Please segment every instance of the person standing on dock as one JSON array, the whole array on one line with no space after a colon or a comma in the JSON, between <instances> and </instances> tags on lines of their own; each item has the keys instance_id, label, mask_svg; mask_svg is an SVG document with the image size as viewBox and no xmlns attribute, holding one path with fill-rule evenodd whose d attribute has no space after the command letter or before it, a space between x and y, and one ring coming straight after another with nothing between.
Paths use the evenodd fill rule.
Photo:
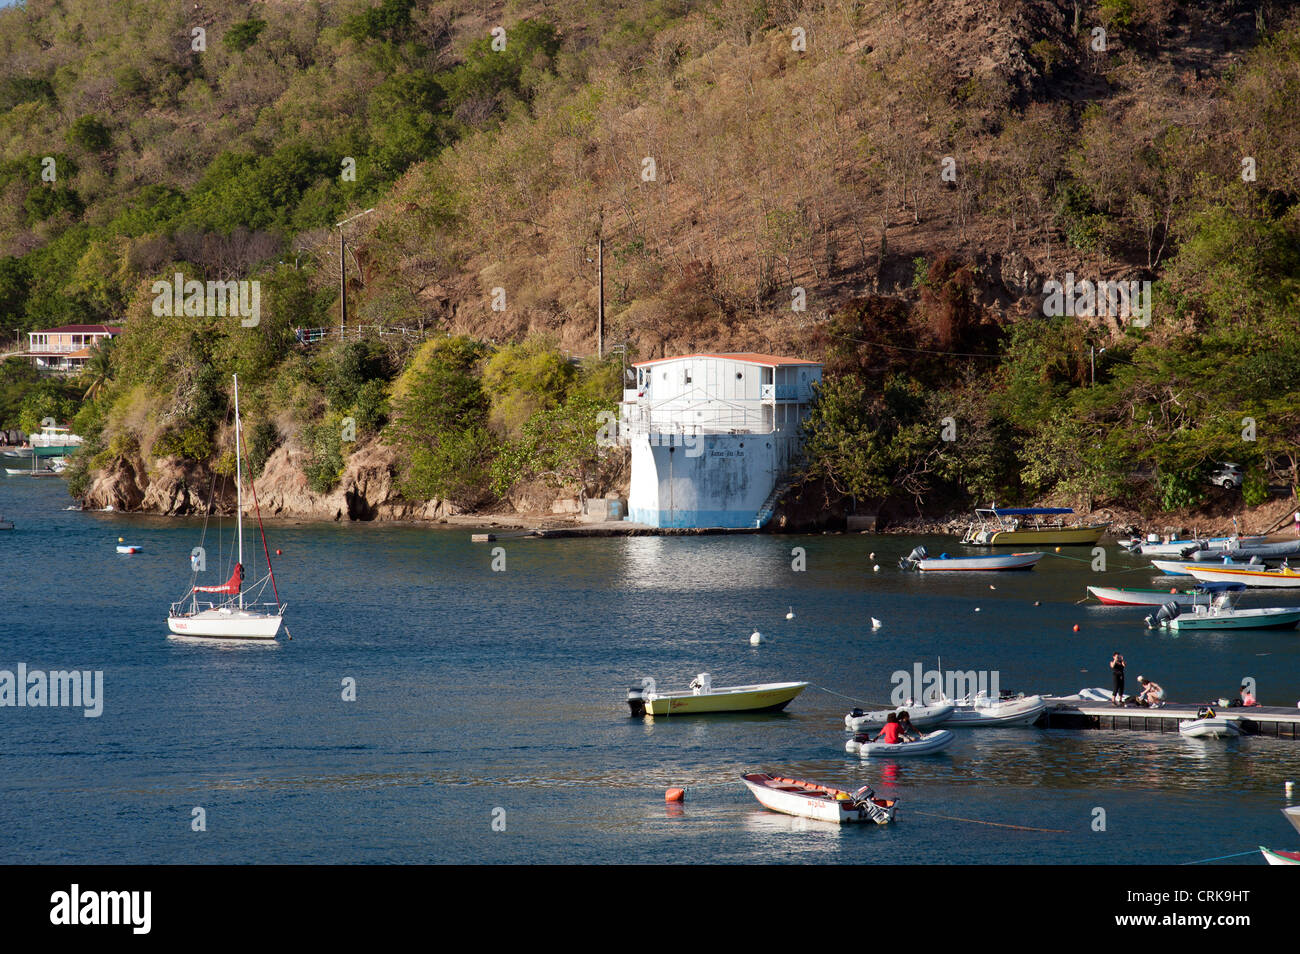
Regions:
<instances>
[{"instance_id":1,"label":"person standing on dock","mask_svg":"<svg viewBox=\"0 0 1300 954\"><path fill-rule=\"evenodd\" d=\"M1125 677L1125 662L1123 656L1117 652L1115 652L1110 663L1110 667L1113 675L1112 705L1123 705L1124 701Z\"/></svg>"}]
</instances>

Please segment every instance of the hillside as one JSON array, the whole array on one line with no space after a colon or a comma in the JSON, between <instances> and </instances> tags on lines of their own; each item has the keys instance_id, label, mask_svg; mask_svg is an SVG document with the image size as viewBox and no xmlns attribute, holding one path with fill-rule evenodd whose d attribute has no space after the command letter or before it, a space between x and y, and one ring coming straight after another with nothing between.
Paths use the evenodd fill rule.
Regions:
<instances>
[{"instance_id":1,"label":"hillside","mask_svg":"<svg viewBox=\"0 0 1300 954\"><path fill-rule=\"evenodd\" d=\"M825 360L830 374L811 442L805 498L925 509L987 499L1107 504L1149 514L1213 505L1199 478L1214 459L1247 464L1246 503L1262 504L1271 485L1293 484L1300 431L1300 333L1295 320L1300 202L1300 23L1289 3L1152 0L941 2L649 2L547 4L203 2L36 0L0 13L0 326L17 332L73 322L120 322L127 328L91 381L59 386L4 364L0 411L9 419L72 418L93 443L70 487L94 504L182 511L199 506L212 473L229 469L228 373L241 373L256 458L303 508L360 517L539 507L554 493L602 493L622 480L621 464L596 449L591 422L618 397L620 362L700 349L788 352ZM157 315L155 282L180 272L199 281L259 280L263 295L256 329L216 316ZM1050 280L1152 282L1149 328L1124 313L1044 317ZM338 220L375 208L346 227L349 324L408 328L408 335L300 345L294 330L339 324ZM595 361L596 242L604 240L609 361Z\"/></svg>"}]
</instances>

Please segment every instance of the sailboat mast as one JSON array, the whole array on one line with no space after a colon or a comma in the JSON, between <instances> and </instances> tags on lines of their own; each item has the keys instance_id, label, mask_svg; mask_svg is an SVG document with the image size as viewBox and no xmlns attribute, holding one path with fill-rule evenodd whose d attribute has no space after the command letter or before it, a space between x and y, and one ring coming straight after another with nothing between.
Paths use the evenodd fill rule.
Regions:
<instances>
[{"instance_id":1,"label":"sailboat mast","mask_svg":"<svg viewBox=\"0 0 1300 954\"><path fill-rule=\"evenodd\" d=\"M240 423L238 385L237 374L233 375L234 385L237 479L237 523L238 551L237 562L241 567L243 562L242 553L242 463L240 451ZM239 607L243 608L242 584L239 591Z\"/></svg>"}]
</instances>

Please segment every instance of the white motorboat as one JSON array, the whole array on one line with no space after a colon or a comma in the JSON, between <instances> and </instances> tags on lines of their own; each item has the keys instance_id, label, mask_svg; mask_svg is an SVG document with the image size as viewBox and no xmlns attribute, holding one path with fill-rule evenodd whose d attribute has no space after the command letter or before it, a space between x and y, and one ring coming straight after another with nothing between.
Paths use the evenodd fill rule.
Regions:
<instances>
[{"instance_id":1,"label":"white motorboat","mask_svg":"<svg viewBox=\"0 0 1300 954\"><path fill-rule=\"evenodd\" d=\"M1198 717L1193 720L1185 720L1179 723L1180 735L1191 738L1235 738L1243 733L1236 717L1218 715L1214 710L1204 706L1198 713Z\"/></svg>"},{"instance_id":2,"label":"white motorboat","mask_svg":"<svg viewBox=\"0 0 1300 954\"><path fill-rule=\"evenodd\" d=\"M1300 832L1300 804L1294 806L1290 806L1281 810L1283 815L1299 834Z\"/></svg>"},{"instance_id":3,"label":"white motorboat","mask_svg":"<svg viewBox=\"0 0 1300 954\"><path fill-rule=\"evenodd\" d=\"M895 758L919 756L937 753L951 744L954 738L953 733L946 729L940 729L924 734L916 740L893 743L871 741L873 734L863 733L846 742L845 749L849 754L856 754L863 758Z\"/></svg>"},{"instance_id":4,"label":"white motorboat","mask_svg":"<svg viewBox=\"0 0 1300 954\"><path fill-rule=\"evenodd\" d=\"M1056 697L1056 699L1086 702L1111 702L1113 698L1112 690L1101 687L1082 688L1074 694Z\"/></svg>"},{"instance_id":5,"label":"white motorboat","mask_svg":"<svg viewBox=\"0 0 1300 954\"><path fill-rule=\"evenodd\" d=\"M1261 846L1260 849L1268 863L1272 865L1300 865L1300 852L1269 849ZM1283 815L1296 830L1300 833L1300 804L1282 809Z\"/></svg>"},{"instance_id":6,"label":"white motorboat","mask_svg":"<svg viewBox=\"0 0 1300 954\"><path fill-rule=\"evenodd\" d=\"M282 623L285 605L280 602L258 509L258 520L268 572L250 587L254 600L270 584L275 597L275 604L247 602L243 583L245 576L242 524L242 429L239 411L238 382L235 375L234 388L237 505L236 510L237 534L237 556L231 575L225 583L216 585L196 585L193 581L203 569L198 560L192 558L193 575L190 590L183 599L172 605L168 618L169 631L177 636L236 639L275 639ZM226 598L199 600L200 594ZM256 493L253 487L254 502L256 507Z\"/></svg>"},{"instance_id":7,"label":"white motorboat","mask_svg":"<svg viewBox=\"0 0 1300 954\"><path fill-rule=\"evenodd\" d=\"M686 691L656 692L653 678L645 680L642 686L629 689L627 700L633 717L652 716L750 712L776 712L783 709L808 686L808 682L778 682L738 686L714 687L709 673L700 673Z\"/></svg>"},{"instance_id":8,"label":"white motorboat","mask_svg":"<svg viewBox=\"0 0 1300 954\"><path fill-rule=\"evenodd\" d=\"M1188 612L1173 602L1162 605L1157 611L1146 617L1148 627L1172 632L1241 629L1294 629L1300 621L1300 607L1237 608L1236 601L1246 589L1245 584L1238 582L1201 582L1194 588L1196 599Z\"/></svg>"},{"instance_id":9,"label":"white motorboat","mask_svg":"<svg viewBox=\"0 0 1300 954\"><path fill-rule=\"evenodd\" d=\"M772 811L834 823L873 822L877 824L887 824L893 821L897 806L896 800L879 798L869 786L865 786L852 793L813 782L761 773L742 775L742 781L761 804Z\"/></svg>"},{"instance_id":10,"label":"white motorboat","mask_svg":"<svg viewBox=\"0 0 1300 954\"><path fill-rule=\"evenodd\" d=\"M1300 865L1300 852L1287 851L1275 849L1269 849L1260 845L1260 850L1269 865Z\"/></svg>"},{"instance_id":11,"label":"white motorboat","mask_svg":"<svg viewBox=\"0 0 1300 954\"><path fill-rule=\"evenodd\" d=\"M1292 588L1300 588L1300 572L1285 565L1278 569L1267 569L1262 566L1228 565L1210 567L1205 564L1190 564L1186 572L1200 582L1239 582L1251 587Z\"/></svg>"},{"instance_id":12,"label":"white motorboat","mask_svg":"<svg viewBox=\"0 0 1300 954\"><path fill-rule=\"evenodd\" d=\"M982 693L955 701L954 712L944 724L950 728L979 727L1006 727L1031 725L1046 710L1047 705L1039 695L995 699Z\"/></svg>"},{"instance_id":13,"label":"white motorboat","mask_svg":"<svg viewBox=\"0 0 1300 954\"><path fill-rule=\"evenodd\" d=\"M1190 558L1193 553L1210 553L1235 549L1239 547L1256 545L1264 542L1265 537L1259 536L1239 537L1235 536L1208 538L1178 539L1176 537L1162 542L1156 535L1152 534L1145 540L1136 539L1127 541L1121 541L1120 545L1133 554L1151 557L1171 557Z\"/></svg>"},{"instance_id":14,"label":"white motorboat","mask_svg":"<svg viewBox=\"0 0 1300 954\"><path fill-rule=\"evenodd\" d=\"M871 730L879 730L885 723L889 715L901 711L907 711L912 725L919 730L939 726L952 715L955 707L950 701L927 705L906 705L898 708L864 712L860 709L854 709L845 716L845 728L857 732Z\"/></svg>"},{"instance_id":15,"label":"white motorboat","mask_svg":"<svg viewBox=\"0 0 1300 954\"><path fill-rule=\"evenodd\" d=\"M1194 601L1194 595L1191 590L1135 588L1088 586L1087 590L1090 595L1098 599L1103 605L1118 606L1159 606L1172 601L1180 605L1191 605Z\"/></svg>"},{"instance_id":16,"label":"white motorboat","mask_svg":"<svg viewBox=\"0 0 1300 954\"><path fill-rule=\"evenodd\" d=\"M1206 564L1180 560L1151 560L1152 566L1167 576L1190 576L1193 568L1197 569L1204 568Z\"/></svg>"},{"instance_id":17,"label":"white motorboat","mask_svg":"<svg viewBox=\"0 0 1300 954\"><path fill-rule=\"evenodd\" d=\"M1016 553L1012 554L952 557L945 553L936 558L930 558L925 547L917 547L906 557L900 560L900 568L927 571L1004 571L1031 570L1045 554L1041 552Z\"/></svg>"}]
</instances>

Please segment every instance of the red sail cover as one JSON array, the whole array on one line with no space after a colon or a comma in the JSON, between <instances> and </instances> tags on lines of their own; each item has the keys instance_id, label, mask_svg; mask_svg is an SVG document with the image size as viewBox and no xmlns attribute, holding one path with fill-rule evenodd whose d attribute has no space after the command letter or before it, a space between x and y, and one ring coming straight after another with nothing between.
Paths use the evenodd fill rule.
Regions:
<instances>
[{"instance_id":1,"label":"red sail cover","mask_svg":"<svg viewBox=\"0 0 1300 954\"><path fill-rule=\"evenodd\" d=\"M242 564L236 563L231 576L226 583L214 586L194 586L192 591L235 595L239 593L244 574Z\"/></svg>"}]
</instances>

